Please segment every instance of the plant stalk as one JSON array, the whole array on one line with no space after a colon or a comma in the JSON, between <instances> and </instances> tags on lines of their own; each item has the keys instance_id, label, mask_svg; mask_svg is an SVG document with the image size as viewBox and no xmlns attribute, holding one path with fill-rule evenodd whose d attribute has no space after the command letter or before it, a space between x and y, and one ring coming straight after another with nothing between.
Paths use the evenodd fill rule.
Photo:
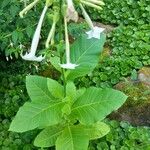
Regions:
<instances>
[{"instance_id":1,"label":"plant stalk","mask_svg":"<svg viewBox=\"0 0 150 150\"><path fill-rule=\"evenodd\" d=\"M63 25L62 27L63 22L62 9L63 0L60 0L60 7L59 5L60 9L60 13L59 11L60 15L59 26L59 41L61 42L63 40L63 36L62 31L63 33L63 27L62 29ZM61 70L63 81L64 93L64 97L66 97L66 82L65 73L65 69L61 68ZM64 53L60 52L60 64L63 64L63 54Z\"/></svg>"}]
</instances>

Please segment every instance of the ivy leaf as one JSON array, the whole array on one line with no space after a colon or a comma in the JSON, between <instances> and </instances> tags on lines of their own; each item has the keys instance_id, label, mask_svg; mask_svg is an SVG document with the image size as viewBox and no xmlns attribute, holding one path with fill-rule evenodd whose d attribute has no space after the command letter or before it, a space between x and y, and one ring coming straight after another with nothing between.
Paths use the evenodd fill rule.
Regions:
<instances>
[{"instance_id":1,"label":"ivy leaf","mask_svg":"<svg viewBox=\"0 0 150 150\"><path fill-rule=\"evenodd\" d=\"M78 119L81 123L86 124L91 124L102 120L109 114L113 111L118 109L125 101L127 98L127 96L121 92L113 89L104 89L92 87L88 89L87 89L85 93L75 101L72 107L72 112L70 116L72 118Z\"/></svg>"},{"instance_id":2,"label":"ivy leaf","mask_svg":"<svg viewBox=\"0 0 150 150\"><path fill-rule=\"evenodd\" d=\"M38 147L50 147L54 146L58 136L62 133L63 129L61 126L57 125L58 126L51 126L45 129L39 133L34 142L34 145Z\"/></svg>"},{"instance_id":3,"label":"ivy leaf","mask_svg":"<svg viewBox=\"0 0 150 150\"><path fill-rule=\"evenodd\" d=\"M89 138L86 134L84 129L83 131L83 128L74 126L70 126L66 127L62 133L58 138L56 141L56 150L87 150L89 142Z\"/></svg>"},{"instance_id":4,"label":"ivy leaf","mask_svg":"<svg viewBox=\"0 0 150 150\"><path fill-rule=\"evenodd\" d=\"M99 59L99 55L102 50L103 50L103 46L105 42L105 35L103 34L101 34L101 39L97 39L93 38L91 39L87 39L87 35L83 35L81 36L72 44L71 49L71 59L72 63L79 65L76 69L72 70L68 70L66 74L68 80L72 80L78 77L84 76L85 75L89 73L95 68L98 63Z\"/></svg>"},{"instance_id":5,"label":"ivy leaf","mask_svg":"<svg viewBox=\"0 0 150 150\"><path fill-rule=\"evenodd\" d=\"M61 122L62 117L62 113L61 110L65 104L66 103L61 101L53 102L47 101L37 100L39 101L28 102L26 103L20 108L10 126L10 131L19 132L23 132L34 129L40 127L45 126L49 126L57 124L60 122Z\"/></svg>"},{"instance_id":6,"label":"ivy leaf","mask_svg":"<svg viewBox=\"0 0 150 150\"><path fill-rule=\"evenodd\" d=\"M50 92L47 85L47 78L42 77L38 76L27 76L26 79L26 85L27 91L32 101L44 100L43 101L43 102L48 101L54 101L54 98Z\"/></svg>"}]
</instances>

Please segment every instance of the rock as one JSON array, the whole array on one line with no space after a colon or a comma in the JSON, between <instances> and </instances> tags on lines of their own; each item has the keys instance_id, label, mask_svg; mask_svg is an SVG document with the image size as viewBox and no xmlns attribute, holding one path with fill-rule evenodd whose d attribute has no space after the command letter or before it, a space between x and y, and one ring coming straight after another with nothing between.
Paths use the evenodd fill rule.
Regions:
<instances>
[{"instance_id":1,"label":"rock","mask_svg":"<svg viewBox=\"0 0 150 150\"><path fill-rule=\"evenodd\" d=\"M126 81L123 81L117 84L114 88L119 90L125 93L128 97L128 98L125 104L117 111L113 113L109 116L111 120L112 119L113 119L121 121L127 121L131 123L133 125L141 125L150 126L150 81L149 83L150 75L150 71L148 67L143 67L138 73L138 80L133 80L133 81L129 78L126 79Z\"/></svg>"},{"instance_id":2,"label":"rock","mask_svg":"<svg viewBox=\"0 0 150 150\"><path fill-rule=\"evenodd\" d=\"M143 67L140 71L139 69L138 80L147 86L150 86L150 67Z\"/></svg>"}]
</instances>

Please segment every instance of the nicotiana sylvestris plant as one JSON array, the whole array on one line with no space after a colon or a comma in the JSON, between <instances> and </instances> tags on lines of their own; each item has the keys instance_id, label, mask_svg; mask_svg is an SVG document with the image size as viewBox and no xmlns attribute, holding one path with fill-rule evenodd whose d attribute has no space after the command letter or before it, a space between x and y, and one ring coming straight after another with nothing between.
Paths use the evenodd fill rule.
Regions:
<instances>
[{"instance_id":1,"label":"nicotiana sylvestris plant","mask_svg":"<svg viewBox=\"0 0 150 150\"><path fill-rule=\"evenodd\" d=\"M97 0L46 0L46 2L39 20L32 42L30 52L25 54L26 55L21 54L23 59L31 61L42 61L46 56L36 56L36 52L40 36L41 29L46 13L50 8L53 12L53 23L49 33L45 45L49 49L49 45L64 40L66 45L64 53L62 55L63 47L59 56L54 57L50 60L52 64L57 70L61 72L61 78L62 83L52 79L38 76L33 76L31 75L26 77L26 87L31 100L30 102L26 102L20 109L10 125L10 131L19 132L24 132L35 129L41 130L34 141L34 145L41 148L55 146L56 150L87 150L90 139L91 140L103 137L110 131L109 126L103 122L104 118L113 111L118 109L126 100L127 96L121 92L113 89L105 89L94 87L77 89L73 81L75 78L83 76L90 73L96 66L99 60L99 55L103 48L105 41L105 35L102 31L105 29L94 26L90 18L85 9L87 6L96 8L97 9L102 9L100 5L104 5L103 1ZM79 36L72 45L69 44L69 40L67 24L71 20L76 22L78 19L78 14L75 7L81 8L83 15L89 26L90 30L84 34ZM24 9L20 13L21 18L31 9L36 5L42 1L39 0L35 0ZM59 37L59 41L55 41L55 34L58 33L56 29L59 29Z\"/></svg>"}]
</instances>

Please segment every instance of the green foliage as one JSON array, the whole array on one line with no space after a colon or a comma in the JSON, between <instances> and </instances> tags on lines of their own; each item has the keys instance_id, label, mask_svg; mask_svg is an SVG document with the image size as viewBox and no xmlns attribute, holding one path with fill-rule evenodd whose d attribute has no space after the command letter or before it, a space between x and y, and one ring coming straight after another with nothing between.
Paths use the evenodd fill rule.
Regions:
<instances>
[{"instance_id":1,"label":"green foliage","mask_svg":"<svg viewBox=\"0 0 150 150\"><path fill-rule=\"evenodd\" d=\"M129 124L125 122L122 122L120 123L116 121L109 121L108 123L111 129L109 133L104 137L101 139L93 141L90 145L89 150L118 150L118 149L122 150L126 150L130 149L135 150L149 150L150 148L150 128L146 127L134 127Z\"/></svg>"},{"instance_id":2,"label":"green foliage","mask_svg":"<svg viewBox=\"0 0 150 150\"><path fill-rule=\"evenodd\" d=\"M137 70L146 65L150 65L150 47L148 43L149 43L150 39L150 25L142 25L137 27L133 26L120 26L118 27L112 32L108 35L109 40L108 41L109 47L104 49L104 51L100 59L100 63L92 73L85 77L81 78L76 83L80 86L86 86L95 85L98 87L109 87L119 82L121 78L129 76L133 73L134 70Z\"/></svg>"},{"instance_id":3,"label":"green foliage","mask_svg":"<svg viewBox=\"0 0 150 150\"><path fill-rule=\"evenodd\" d=\"M90 14L91 12L91 17L96 20L100 20L104 23L116 24L133 25L138 25L149 24L150 20L150 11L149 0L123 0L125 1L117 0L104 0L105 4L105 5L103 8L103 10L98 12L97 10L89 9Z\"/></svg>"},{"instance_id":4,"label":"green foliage","mask_svg":"<svg viewBox=\"0 0 150 150\"><path fill-rule=\"evenodd\" d=\"M1 33L0 38L0 44L1 42L0 53L6 54L4 55L8 56L13 54L17 59L18 57L18 52L19 54L21 50L19 46L22 42L24 46L25 45L31 40L31 37L34 31L33 26L30 26L32 25L28 23L31 21L31 17L34 25L35 21L34 23L35 18L34 15L30 15L32 16L23 20L18 17L18 15L20 10L22 9L23 3L19 2L16 0L1 0L0 3L0 25L1 23L0 30ZM26 39L24 38L24 34L26 35Z\"/></svg>"},{"instance_id":5,"label":"green foliage","mask_svg":"<svg viewBox=\"0 0 150 150\"><path fill-rule=\"evenodd\" d=\"M108 133L109 128L104 125L99 125L98 127L94 127L94 124L103 119L114 110L121 106L126 100L126 96L121 92L110 89L106 89L90 88L85 91L80 97L75 99L70 99L73 97L67 97L59 99L53 98L58 96L51 97L51 90L56 91L61 87L58 83L51 89L46 93L46 97L44 97L46 90L44 91L42 95L40 94L43 89L48 89L48 84L56 82L51 79L41 77L37 76L28 76L26 84L29 94L31 101L24 104L19 110L16 116L12 122L9 130L17 132L23 132L37 128L44 128L50 126L55 125L54 128L58 128L58 132L55 133L51 131L53 128L49 127L48 129L44 129L41 134L37 137L38 139L34 142L41 147L53 146L53 144L56 144L56 149L60 150L65 147L68 149L73 149L77 150L82 148L86 150L88 146L88 142L91 138L100 137ZM44 135L45 139L50 138L45 130L50 130L52 138L50 141L42 141ZM93 124L92 133L88 126ZM35 83L32 85L33 90L31 93L31 83ZM68 106L64 111L62 111L64 106ZM78 122L79 120L80 124L75 125L74 123ZM61 130L62 130L62 134L57 134ZM68 107L71 109L68 114ZM59 126L63 126L60 130ZM115 98L119 99L117 101L113 101L117 99ZM72 83L70 87L73 87ZM66 89L70 91L70 88ZM97 128L101 126L101 129ZM47 83L45 85L45 80ZM76 90L72 90L75 92L76 92ZM56 140L56 143L53 142ZM94 133L94 129L96 130ZM57 135L57 137L53 135ZM41 140L40 142L39 137ZM42 145L38 144L41 143ZM33 91L36 90L36 92Z\"/></svg>"},{"instance_id":6,"label":"green foliage","mask_svg":"<svg viewBox=\"0 0 150 150\"><path fill-rule=\"evenodd\" d=\"M13 132L8 132L8 129L10 125L11 119L18 110L21 105L26 101L28 100L28 96L25 89L25 74L31 72L34 74L35 70L32 66L32 71L28 66L30 65L27 63L21 63L20 61L16 61L14 65L14 63L9 64L9 62L0 61L0 66L1 67L0 74L0 78L3 80L0 80L0 88L1 92L0 101L1 102L0 109L1 113L0 114L0 149L3 150L39 150L41 149L34 147L32 143L37 134L37 131L32 131L20 134ZM107 125L102 123L99 123L99 125L93 127L91 126L85 130L91 130L87 132L91 132L92 137L97 137L97 135L100 131L99 137L102 133L102 137L103 136L108 133L105 138L103 138L99 140L95 140L90 142L89 150L105 149L109 150L114 145L119 149L122 147L127 147L128 149L132 148L134 142L136 143L135 150L139 148L141 148L138 150L147 150L149 145L146 143L148 143L150 139L149 134L150 136L150 130L149 128L141 127L132 127L131 125L123 123L119 124L118 122L114 121L110 122L110 124L108 120L106 123L111 127L109 134L109 129ZM52 127L45 128L47 134L50 139L49 132L56 131ZM84 93L85 89L83 88L84 89L77 90L77 92L76 96L79 97ZM18 93L19 97L19 100L15 99L13 101L13 96L17 95ZM6 93L8 95L9 99L9 104L5 97ZM47 141L43 141L41 140L37 142L41 145L43 144L38 142L44 142L46 143ZM130 143L130 145L126 146L128 145L125 143ZM20 91L20 87L21 88L23 92ZM102 128L98 127L100 126L104 126ZM95 130L93 128L99 128ZM37 139L38 141L38 135L37 137L36 141ZM48 140L49 143L51 141L49 140ZM41 133L45 131L43 129L43 131ZM38 146L40 145L34 144ZM41 135L44 136L45 134ZM4 92L7 91L7 93ZM45 136L44 139L46 139ZM53 130L48 130L51 129ZM94 138L89 138L92 139Z\"/></svg>"},{"instance_id":7,"label":"green foliage","mask_svg":"<svg viewBox=\"0 0 150 150\"><path fill-rule=\"evenodd\" d=\"M107 115L111 113L112 110L117 110L123 103L123 101L125 101L127 97L121 92L113 90L114 89L103 89L93 87L87 88L83 95L79 97L72 106L72 114L69 116L74 117L77 119L83 124L91 124L95 122L103 120ZM117 99L119 100L115 101L117 97Z\"/></svg>"},{"instance_id":8,"label":"green foliage","mask_svg":"<svg viewBox=\"0 0 150 150\"><path fill-rule=\"evenodd\" d=\"M1 56L0 67L0 117L0 149L3 150L21 150L19 149L26 150L35 150L35 148L32 143L33 139L37 135L37 131L33 131L24 133L25 134L20 134L8 131L10 124L11 120L14 116L18 110L20 106L22 106L29 98L26 91L25 84L25 78L26 74L30 73L31 71L34 75L36 71L34 68L30 69L30 64L25 62L23 63L19 61L15 61L15 63L3 61L2 57Z\"/></svg>"},{"instance_id":9,"label":"green foliage","mask_svg":"<svg viewBox=\"0 0 150 150\"><path fill-rule=\"evenodd\" d=\"M30 47L30 43L32 39L32 37L34 33L35 27L39 18L42 4L37 8L31 10L23 19L19 17L19 13L24 7L24 1L12 0L1 0L0 3L0 25L1 23L0 30L0 34L1 32L0 39L1 46L0 49L0 54L2 54L6 56L11 56L15 58L19 58L20 53L24 51L27 51ZM45 24L45 29L48 30L49 30L49 25L52 23L46 18L48 20L46 26ZM44 36L45 30L41 32L43 32L43 38ZM27 1L27 4L30 4L28 3L32 1Z\"/></svg>"}]
</instances>

